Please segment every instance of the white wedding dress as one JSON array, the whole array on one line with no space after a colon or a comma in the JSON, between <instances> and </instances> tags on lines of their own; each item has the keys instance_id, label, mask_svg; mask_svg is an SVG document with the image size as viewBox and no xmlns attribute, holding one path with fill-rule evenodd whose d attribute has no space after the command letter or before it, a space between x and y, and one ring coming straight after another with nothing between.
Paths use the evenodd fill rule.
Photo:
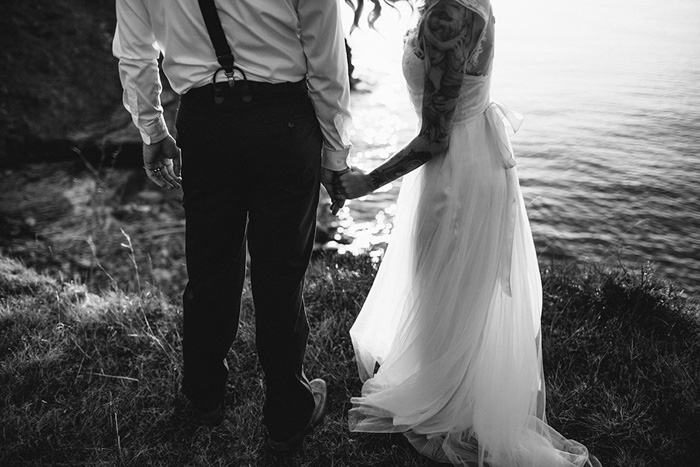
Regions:
<instances>
[{"instance_id":1,"label":"white wedding dress","mask_svg":"<svg viewBox=\"0 0 700 467\"><path fill-rule=\"evenodd\" d=\"M546 423L540 323L542 289L537 259L506 128L519 126L520 116L489 99L494 23L489 0L457 0L484 20L483 32L468 53L468 65L451 132L449 150L403 178L394 230L370 293L350 332L363 385L361 397L353 398L348 421L353 432L404 432L416 449L434 460L469 466L516 467L583 466L589 464L587 448L563 437ZM408 33L402 67L414 107L420 114L425 71L414 31Z\"/></svg>"}]
</instances>

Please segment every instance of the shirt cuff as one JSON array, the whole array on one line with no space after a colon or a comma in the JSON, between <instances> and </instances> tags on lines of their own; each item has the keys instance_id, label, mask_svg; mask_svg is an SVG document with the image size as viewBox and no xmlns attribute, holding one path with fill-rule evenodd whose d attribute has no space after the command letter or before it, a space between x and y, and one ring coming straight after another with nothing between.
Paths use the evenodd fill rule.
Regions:
<instances>
[{"instance_id":1,"label":"shirt cuff","mask_svg":"<svg viewBox=\"0 0 700 467\"><path fill-rule=\"evenodd\" d=\"M140 134L142 139L145 144L154 144L163 140L169 135L169 131L167 127L166 122L162 116L147 127L139 127Z\"/></svg>"},{"instance_id":2,"label":"shirt cuff","mask_svg":"<svg viewBox=\"0 0 700 467\"><path fill-rule=\"evenodd\" d=\"M334 171L340 171L348 168L347 159L350 149L351 148L335 149L330 148L324 144L322 151L322 167Z\"/></svg>"}]
</instances>

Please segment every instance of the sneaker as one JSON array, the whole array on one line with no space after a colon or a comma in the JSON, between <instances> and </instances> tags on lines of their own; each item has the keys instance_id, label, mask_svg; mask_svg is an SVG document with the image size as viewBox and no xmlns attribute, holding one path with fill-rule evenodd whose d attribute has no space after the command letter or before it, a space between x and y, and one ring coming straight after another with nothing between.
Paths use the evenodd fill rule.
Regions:
<instances>
[{"instance_id":1,"label":"sneaker","mask_svg":"<svg viewBox=\"0 0 700 467\"><path fill-rule=\"evenodd\" d=\"M307 425L301 430L286 440L275 440L268 436L268 443L269 447L277 451L288 451L300 445L308 434L312 432L313 428L321 424L325 415L326 410L327 392L327 387L326 382L322 379L318 378L313 380L309 383L315 402L315 408Z\"/></svg>"}]
</instances>

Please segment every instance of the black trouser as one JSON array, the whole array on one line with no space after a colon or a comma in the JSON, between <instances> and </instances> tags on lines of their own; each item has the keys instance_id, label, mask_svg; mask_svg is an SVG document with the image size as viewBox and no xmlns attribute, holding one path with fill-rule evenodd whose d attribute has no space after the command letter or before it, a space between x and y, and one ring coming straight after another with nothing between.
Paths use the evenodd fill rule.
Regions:
<instances>
[{"instance_id":1,"label":"black trouser","mask_svg":"<svg viewBox=\"0 0 700 467\"><path fill-rule=\"evenodd\" d=\"M272 437L283 440L308 423L315 404L302 366L309 330L302 296L303 280L313 246L320 175L321 132L304 83L267 84L251 83L253 94L252 102L243 102L239 93L240 83L234 88L219 84L224 93L224 103L215 104L211 85L193 90L182 96L177 121L178 143L182 150L183 203L186 217L186 257L189 280L184 293L184 368L183 391L199 410L211 411L223 400L228 372L226 357L237 331L246 258L246 238L250 255L251 282L256 318L256 344L266 383L265 422Z\"/></svg>"}]
</instances>

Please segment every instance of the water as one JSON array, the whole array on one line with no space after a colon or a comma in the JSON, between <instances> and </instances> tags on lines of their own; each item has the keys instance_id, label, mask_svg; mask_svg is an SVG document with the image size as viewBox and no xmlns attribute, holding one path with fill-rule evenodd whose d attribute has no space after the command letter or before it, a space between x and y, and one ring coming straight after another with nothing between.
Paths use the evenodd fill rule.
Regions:
<instances>
[{"instance_id":1,"label":"water","mask_svg":"<svg viewBox=\"0 0 700 467\"><path fill-rule=\"evenodd\" d=\"M512 140L519 166L519 175L540 259L561 258L622 263L636 267L650 262L659 276L673 281L693 296L700 292L700 29L700 2L693 0L589 0L585 2L554 0L523 1L493 0L497 30L492 97L525 115L524 125ZM400 16L388 13L378 25L381 34L364 31L351 37L358 76L367 80L370 92L353 94L353 108L356 128L351 163L369 171L404 145L414 136L416 120L407 98L400 70L401 36L411 22L409 9ZM401 180L379 192L353 202L342 211L338 222L342 234L354 240L345 250L370 250L380 254L388 238Z\"/></svg>"}]
</instances>

